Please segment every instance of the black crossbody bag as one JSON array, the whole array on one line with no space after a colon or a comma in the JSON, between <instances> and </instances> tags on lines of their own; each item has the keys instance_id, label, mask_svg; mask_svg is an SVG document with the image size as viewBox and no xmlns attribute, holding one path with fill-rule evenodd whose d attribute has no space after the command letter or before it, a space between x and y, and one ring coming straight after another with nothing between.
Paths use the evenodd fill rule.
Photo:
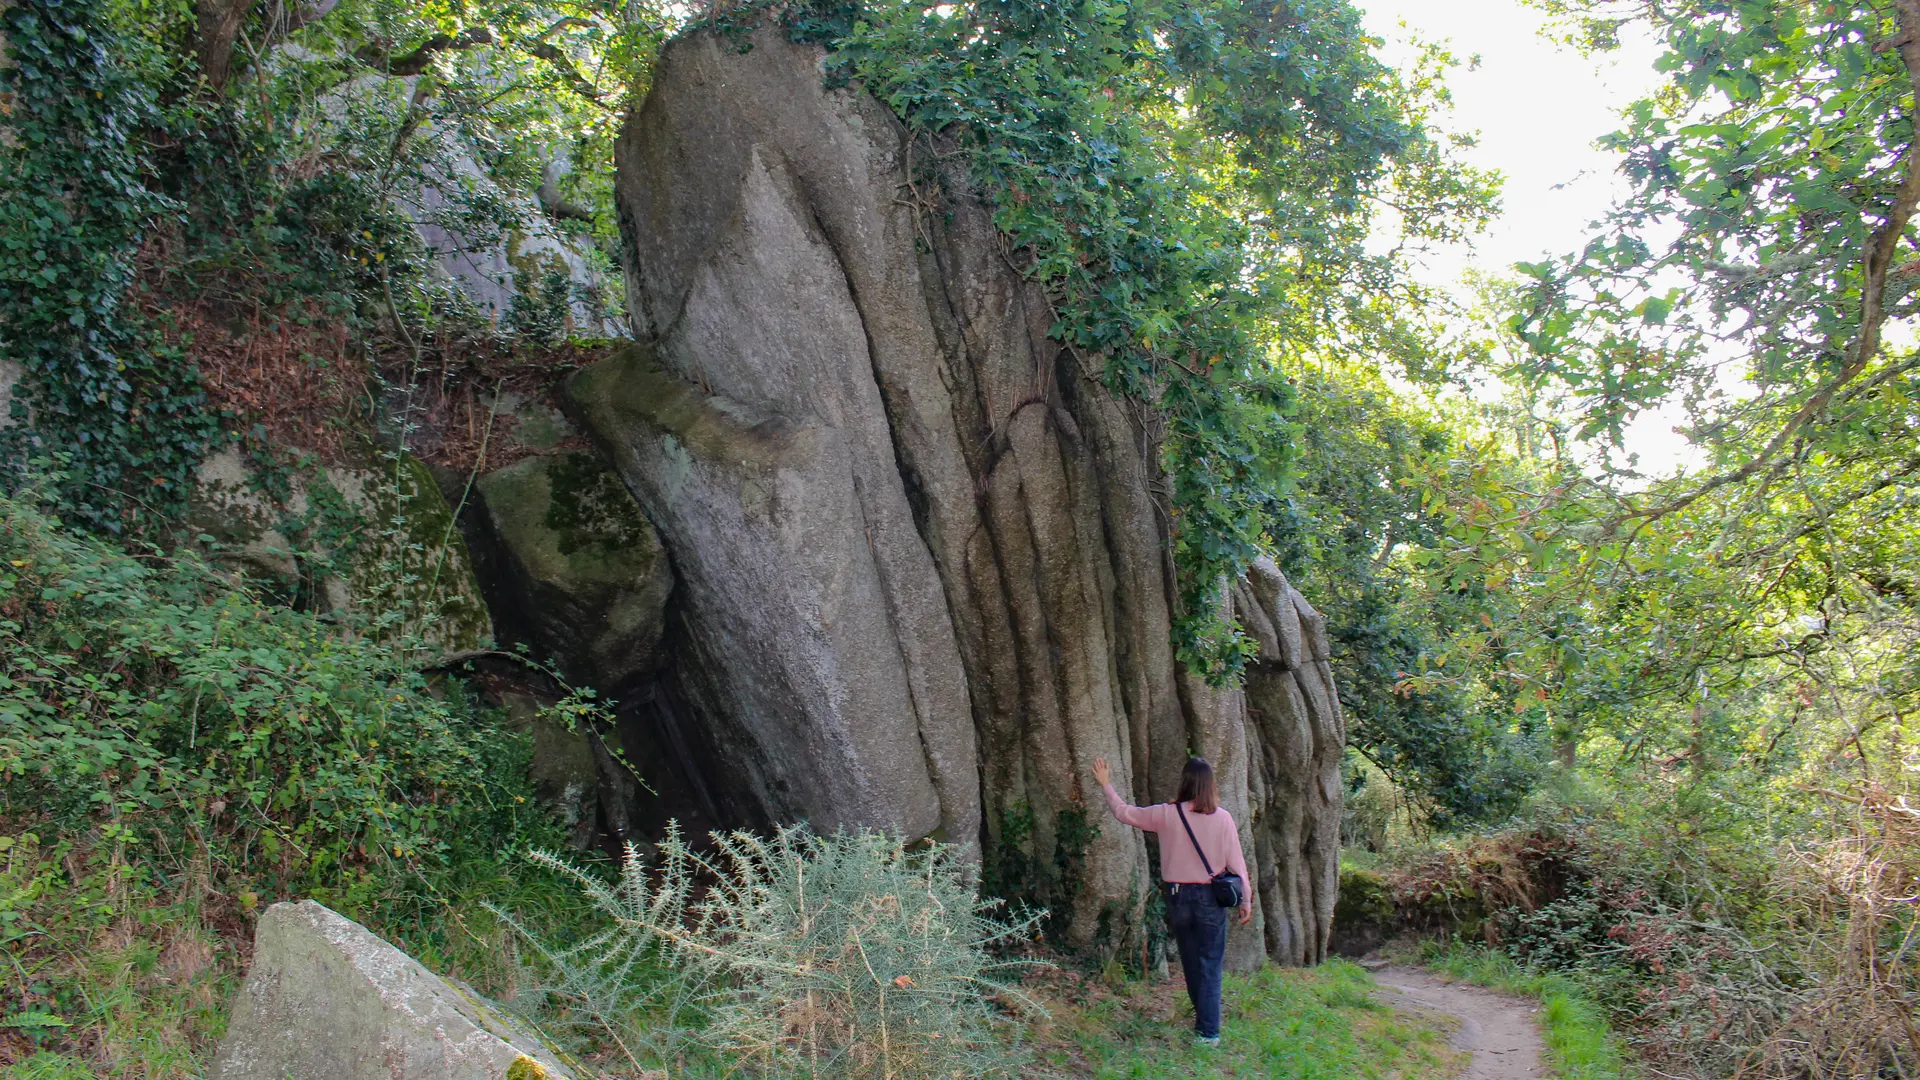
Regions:
<instances>
[{"instance_id":1,"label":"black crossbody bag","mask_svg":"<svg viewBox=\"0 0 1920 1080\"><path fill-rule=\"evenodd\" d=\"M1213 896L1217 905L1224 908L1236 908L1241 906L1244 893L1244 883L1242 878L1230 869L1224 869L1218 873L1214 873L1185 816L1183 807L1176 801L1175 806L1188 836L1209 875Z\"/></svg>"}]
</instances>

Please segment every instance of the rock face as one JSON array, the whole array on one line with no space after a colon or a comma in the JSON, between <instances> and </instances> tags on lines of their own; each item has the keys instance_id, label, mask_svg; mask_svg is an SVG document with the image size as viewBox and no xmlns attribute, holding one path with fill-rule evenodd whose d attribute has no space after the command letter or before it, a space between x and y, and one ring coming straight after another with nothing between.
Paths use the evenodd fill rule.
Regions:
<instances>
[{"instance_id":1,"label":"rock face","mask_svg":"<svg viewBox=\"0 0 1920 1080\"><path fill-rule=\"evenodd\" d=\"M464 539L455 526L452 509L424 464L408 453L383 467L333 468L293 477L278 499L236 449L222 449L202 463L188 517L190 528L213 539L213 557L270 592L318 610L339 613L370 611L401 613L400 629L413 634L445 663L491 648L492 624Z\"/></svg>"},{"instance_id":2,"label":"rock face","mask_svg":"<svg viewBox=\"0 0 1920 1080\"><path fill-rule=\"evenodd\" d=\"M312 901L274 904L262 916L256 934L254 957L211 1072L215 1080L283 1080L290 1077L339 1080L529 1080L538 1076L560 1080L577 1075L532 1033L471 992L438 977L361 926Z\"/></svg>"},{"instance_id":3,"label":"rock face","mask_svg":"<svg viewBox=\"0 0 1920 1080\"><path fill-rule=\"evenodd\" d=\"M1233 592L1236 615L1261 646L1247 674L1241 704L1246 742L1251 835L1250 867L1256 867L1256 894L1262 910L1265 948L1271 958L1288 964L1315 964L1326 959L1338 883L1339 824L1342 804L1340 764L1347 735L1330 664L1325 620L1267 559L1255 564Z\"/></svg>"},{"instance_id":4,"label":"rock face","mask_svg":"<svg viewBox=\"0 0 1920 1080\"><path fill-rule=\"evenodd\" d=\"M579 421L606 451L660 533L685 587L684 633L675 664L736 791L751 793L770 819L882 824L966 842L980 836L990 888L1047 904L1071 943L1133 954L1153 876L1142 837L1110 821L1087 776L1095 756L1115 761L1117 783L1140 803L1170 798L1189 752L1213 758L1259 879L1259 933L1235 933L1235 965L1319 959L1331 910L1343 732L1318 617L1270 566L1222 594L1262 637L1262 659L1245 691L1214 691L1178 671L1170 643L1171 602L1164 536L1151 494L1158 449L1141 418L1047 334L1054 317L1044 292L1013 270L987 206L952 165L936 182L910 172L907 136L892 113L857 89L825 90L820 51L762 29L747 48L701 33L667 46L645 105L631 118L616 150L632 318L643 344L576 377L570 389ZM922 213L918 195L944 190L936 212Z\"/></svg>"},{"instance_id":5,"label":"rock face","mask_svg":"<svg viewBox=\"0 0 1920 1080\"><path fill-rule=\"evenodd\" d=\"M614 693L654 666L674 577L657 534L609 466L592 454L576 452L530 458L480 477L477 483L491 529L506 557L502 583L521 623L529 628L541 652L573 665L567 677Z\"/></svg>"},{"instance_id":6,"label":"rock face","mask_svg":"<svg viewBox=\"0 0 1920 1080\"><path fill-rule=\"evenodd\" d=\"M587 239L564 219L582 214L559 198L554 184L570 170L563 152L551 155L539 192L533 195L500 182L486 163L492 152L470 132L429 119L410 130L410 142L434 146L415 186L397 191L392 206L411 220L424 247L434 255L433 272L458 290L478 313L523 332L617 338L627 337L623 321L599 298L612 292ZM334 123L351 126L361 115L426 117L417 104L432 93L432 75L393 76L368 72L342 82L330 81L315 105ZM344 58L283 42L273 48L277 62L331 70Z\"/></svg>"}]
</instances>

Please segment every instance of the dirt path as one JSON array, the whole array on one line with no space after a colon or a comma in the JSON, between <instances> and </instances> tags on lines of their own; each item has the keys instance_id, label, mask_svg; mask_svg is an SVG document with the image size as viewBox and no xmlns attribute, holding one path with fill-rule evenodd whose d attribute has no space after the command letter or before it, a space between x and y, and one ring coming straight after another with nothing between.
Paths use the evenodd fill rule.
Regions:
<instances>
[{"instance_id":1,"label":"dirt path","mask_svg":"<svg viewBox=\"0 0 1920 1080\"><path fill-rule=\"evenodd\" d=\"M1446 982L1417 968L1392 966L1373 972L1378 983L1387 993L1388 1003L1396 1007L1442 1014L1457 1019L1460 1025L1451 1040L1453 1048L1472 1052L1472 1061L1458 1080L1536 1080L1550 1075L1545 1066L1544 1045L1538 1030L1539 1003L1510 997L1467 984Z\"/></svg>"}]
</instances>

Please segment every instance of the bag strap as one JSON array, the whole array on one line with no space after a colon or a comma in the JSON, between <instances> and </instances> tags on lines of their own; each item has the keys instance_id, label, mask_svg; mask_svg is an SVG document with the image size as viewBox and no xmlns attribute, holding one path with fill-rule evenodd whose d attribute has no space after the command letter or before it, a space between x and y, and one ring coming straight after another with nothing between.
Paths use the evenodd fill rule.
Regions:
<instances>
[{"instance_id":1,"label":"bag strap","mask_svg":"<svg viewBox=\"0 0 1920 1080\"><path fill-rule=\"evenodd\" d=\"M1196 852L1199 856L1210 879L1215 876L1208 861L1184 813L1184 809L1177 800L1175 806L1188 836Z\"/></svg>"}]
</instances>

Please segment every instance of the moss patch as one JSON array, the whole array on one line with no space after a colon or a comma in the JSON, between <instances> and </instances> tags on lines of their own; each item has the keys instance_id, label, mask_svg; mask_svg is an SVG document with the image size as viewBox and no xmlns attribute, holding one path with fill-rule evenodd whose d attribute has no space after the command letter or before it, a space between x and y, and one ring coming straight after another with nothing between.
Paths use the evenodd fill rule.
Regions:
<instances>
[{"instance_id":1,"label":"moss patch","mask_svg":"<svg viewBox=\"0 0 1920 1080\"><path fill-rule=\"evenodd\" d=\"M409 632L447 656L469 654L492 646L492 624L463 538L455 525L453 512L424 462L410 455L402 455L382 471L329 470L328 480L372 528L355 538L345 600L351 608L388 617L381 627L388 633Z\"/></svg>"}]
</instances>

